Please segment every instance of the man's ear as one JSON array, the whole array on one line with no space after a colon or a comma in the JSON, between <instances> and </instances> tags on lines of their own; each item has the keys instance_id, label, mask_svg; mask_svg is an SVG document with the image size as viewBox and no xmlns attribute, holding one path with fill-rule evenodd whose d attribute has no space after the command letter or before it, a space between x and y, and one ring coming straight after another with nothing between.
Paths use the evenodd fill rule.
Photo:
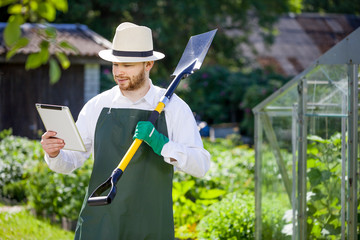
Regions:
<instances>
[{"instance_id":1,"label":"man's ear","mask_svg":"<svg viewBox=\"0 0 360 240\"><path fill-rule=\"evenodd\" d=\"M149 62L145 62L145 71L150 71L152 68L154 64L154 61L147 61Z\"/></svg>"}]
</instances>

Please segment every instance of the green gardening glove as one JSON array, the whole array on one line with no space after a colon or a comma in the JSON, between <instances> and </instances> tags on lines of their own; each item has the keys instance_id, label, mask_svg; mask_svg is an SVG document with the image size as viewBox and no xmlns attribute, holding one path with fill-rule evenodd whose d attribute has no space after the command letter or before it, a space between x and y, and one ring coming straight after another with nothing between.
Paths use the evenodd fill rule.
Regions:
<instances>
[{"instance_id":1,"label":"green gardening glove","mask_svg":"<svg viewBox=\"0 0 360 240\"><path fill-rule=\"evenodd\" d=\"M139 121L137 125L133 139L139 139L144 141L153 149L155 153L161 156L161 152L163 147L169 140L167 137L157 131L151 122L147 121Z\"/></svg>"}]
</instances>

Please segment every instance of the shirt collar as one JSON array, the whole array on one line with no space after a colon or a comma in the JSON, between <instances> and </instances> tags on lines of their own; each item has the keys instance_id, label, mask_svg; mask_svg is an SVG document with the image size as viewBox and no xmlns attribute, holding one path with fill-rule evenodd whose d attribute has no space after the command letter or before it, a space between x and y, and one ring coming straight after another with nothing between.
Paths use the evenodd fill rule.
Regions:
<instances>
[{"instance_id":1,"label":"shirt collar","mask_svg":"<svg viewBox=\"0 0 360 240\"><path fill-rule=\"evenodd\" d=\"M152 82L150 78L150 88L149 90L144 97L143 97L136 102L132 103L134 104L141 103L139 102L145 101L152 106L156 105L158 103L159 99L156 99L156 91L155 87ZM113 102L122 101L130 101L129 99L124 96L120 90L118 85L116 85L115 87L114 85L115 96L114 94Z\"/></svg>"},{"instance_id":2,"label":"shirt collar","mask_svg":"<svg viewBox=\"0 0 360 240\"><path fill-rule=\"evenodd\" d=\"M160 100L158 99L156 99L156 90L153 84L152 83L151 79L150 82L150 88L146 95L141 99L138 101L141 101L143 99L152 106L158 104L156 103Z\"/></svg>"}]
</instances>

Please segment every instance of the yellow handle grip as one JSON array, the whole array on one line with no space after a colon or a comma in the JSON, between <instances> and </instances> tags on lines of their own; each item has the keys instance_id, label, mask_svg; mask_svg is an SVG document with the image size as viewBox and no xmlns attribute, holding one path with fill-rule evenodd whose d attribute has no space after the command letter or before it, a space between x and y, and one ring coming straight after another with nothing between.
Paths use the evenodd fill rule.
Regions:
<instances>
[{"instance_id":1,"label":"yellow handle grip","mask_svg":"<svg viewBox=\"0 0 360 240\"><path fill-rule=\"evenodd\" d=\"M165 106L166 105L162 102L159 102L157 106L154 110L156 111L160 114L164 108Z\"/></svg>"},{"instance_id":2,"label":"yellow handle grip","mask_svg":"<svg viewBox=\"0 0 360 240\"><path fill-rule=\"evenodd\" d=\"M140 146L142 144L143 140L137 139L135 139L130 147L122 159L117 168L122 169L120 170L124 171L134 155ZM157 106L154 110L160 114L164 108L165 106L166 105L162 102L159 102Z\"/></svg>"},{"instance_id":3,"label":"yellow handle grip","mask_svg":"<svg viewBox=\"0 0 360 240\"><path fill-rule=\"evenodd\" d=\"M127 166L134 155L140 146L142 144L143 140L137 139L135 139L130 147L119 164L117 168L121 169L123 172Z\"/></svg>"}]
</instances>

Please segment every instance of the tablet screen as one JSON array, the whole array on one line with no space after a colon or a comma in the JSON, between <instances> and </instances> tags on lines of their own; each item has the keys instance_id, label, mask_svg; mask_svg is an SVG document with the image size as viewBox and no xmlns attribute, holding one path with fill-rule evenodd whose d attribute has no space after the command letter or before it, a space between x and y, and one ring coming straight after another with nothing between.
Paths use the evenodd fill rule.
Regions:
<instances>
[{"instance_id":1,"label":"tablet screen","mask_svg":"<svg viewBox=\"0 0 360 240\"><path fill-rule=\"evenodd\" d=\"M46 104L40 104L35 104L42 121L47 131L54 131L57 133L56 137L64 140L65 144L64 149L85 152L86 150L84 144L76 126L75 122L69 109L67 106L52 105Z\"/></svg>"}]
</instances>

